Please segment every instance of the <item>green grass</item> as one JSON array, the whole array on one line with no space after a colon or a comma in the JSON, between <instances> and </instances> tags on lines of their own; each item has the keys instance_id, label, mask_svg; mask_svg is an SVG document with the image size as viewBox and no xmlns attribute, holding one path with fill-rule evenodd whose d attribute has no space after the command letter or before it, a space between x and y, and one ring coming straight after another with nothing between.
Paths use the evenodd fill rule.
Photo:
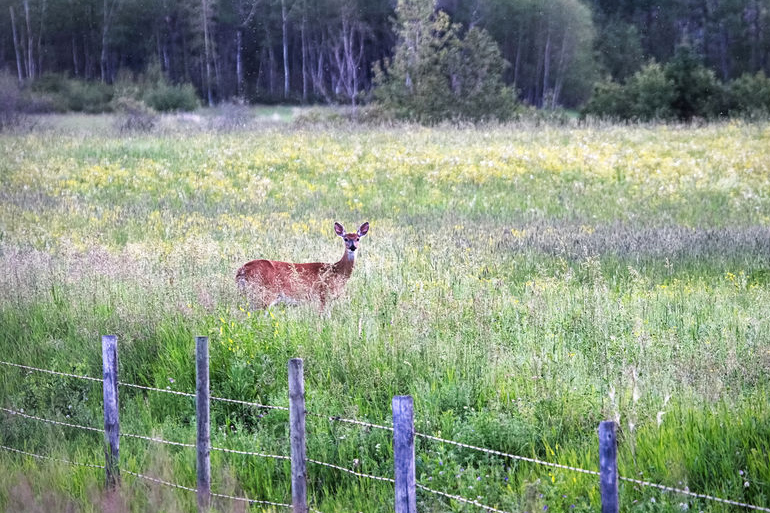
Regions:
<instances>
[{"instance_id":1,"label":"green grass","mask_svg":"<svg viewBox=\"0 0 770 513\"><path fill-rule=\"evenodd\" d=\"M0 359L54 370L100 376L100 334L118 334L121 381L189 392L194 390L194 335L210 336L212 395L286 406L288 358L304 358L308 412L389 424L392 395L413 394L419 432L516 454L591 469L598 468L596 427L605 418L620 421L620 475L770 507L769 411L770 130L766 125L597 127L367 128L352 126L264 125L257 131L211 130L175 117L154 134L119 137L103 117L96 131L83 119L61 119L78 130L47 129L0 137ZM593 511L600 506L595 477L503 459L418 438L417 480L431 487L510 511ZM0 510L43 508L100 511L107 500L117 500L116 511L191 511L195 494L151 485L126 475L119 499L104 496L102 473L0 452ZM234 286L234 271L247 260L333 261L343 253L332 224L340 220L349 230L366 220L372 224L345 294L321 317L312 305L251 313ZM101 384L4 368L0 376L0 406L92 427L101 425ZM386 477L393 471L389 434L310 416L308 457ZM212 403L213 444L243 450L288 454L287 414L234 404ZM121 388L121 429L187 443L195 439L194 406L191 398ZM1 415L0 444L76 461L102 463L100 435ZM214 491L280 502L290 502L289 467L282 462L213 452ZM392 486L310 465L309 481L314 508L324 511L392 511ZM194 451L126 438L121 445L122 468L194 487ZM622 511L726 511L725 505L620 483ZM419 491L420 511L479 511ZM223 501L220 510L237 510L239 505Z\"/></svg>"}]
</instances>

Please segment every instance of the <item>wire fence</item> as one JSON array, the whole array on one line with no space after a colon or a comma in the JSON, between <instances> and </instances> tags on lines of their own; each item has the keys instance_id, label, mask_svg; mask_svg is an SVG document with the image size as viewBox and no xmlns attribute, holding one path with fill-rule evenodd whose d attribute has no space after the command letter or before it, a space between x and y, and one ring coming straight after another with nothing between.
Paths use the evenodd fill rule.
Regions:
<instances>
[{"instance_id":1,"label":"wire fence","mask_svg":"<svg viewBox=\"0 0 770 513\"><path fill-rule=\"evenodd\" d=\"M415 432L413 436L433 441L508 459L600 477L600 472L476 446L423 433ZM693 492L686 488L678 488L622 476L618 476L619 480L640 486L654 488L659 490L756 511L770 512L770 508L726 499L711 495ZM0 407L0 411L10 415L75 429L104 433L104 429L44 418L18 410ZM428 493L493 512L500 512L504 511L475 500L433 489L421 483L416 483L416 488ZM393 484L396 479L369 474L315 459L305 458L308 463L340 471L360 478ZM309 415L334 422L338 422L393 432L393 427L333 415L305 412ZM30 372L39 372L66 377L101 382L99 378L44 369L0 360L0 364L26 370ZM36 458L92 468L105 469L103 465L86 464L27 452L0 444L0 449ZM281 460L292 460L289 456L211 446L212 451ZM221 397L211 397L212 401L239 404L269 410L289 411L288 407L278 406ZM130 433L120 433L122 437L140 439L156 443L189 448L197 448L194 444L166 440L161 438ZM175 390L152 387L122 382L117 382L120 386L195 398L195 394ZM259 504L291 508L290 504L212 493L212 497L216 497ZM162 480L127 470L122 471L127 474L143 479L172 487L195 492L197 489Z\"/></svg>"}]
</instances>

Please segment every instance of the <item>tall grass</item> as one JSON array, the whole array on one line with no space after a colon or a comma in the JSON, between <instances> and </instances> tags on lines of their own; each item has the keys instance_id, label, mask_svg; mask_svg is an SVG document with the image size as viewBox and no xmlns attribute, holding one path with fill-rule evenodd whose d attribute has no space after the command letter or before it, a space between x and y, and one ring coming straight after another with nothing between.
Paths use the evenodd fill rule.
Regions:
<instances>
[{"instance_id":1,"label":"tall grass","mask_svg":"<svg viewBox=\"0 0 770 513\"><path fill-rule=\"evenodd\" d=\"M277 405L287 405L287 360L295 355L305 359L307 409L312 412L389 423L391 396L414 394L419 431L495 449L586 468L597 468L596 425L607 417L620 421L620 474L766 506L770 505L768 382L770 355L768 283L770 258L770 129L762 125L729 124L702 127L564 128L514 126L473 129L272 127L258 132L175 132L119 138L107 132L60 134L3 135L0 139L0 342L2 359L62 371L100 376L99 334L118 334L122 381L182 391L194 391L194 335L210 335L212 394ZM426 485L512 511L595 511L599 503L597 483L592 477L493 457L419 439L417 478ZM233 273L244 261L259 257L290 261L334 261L344 249L333 233L333 221L353 226L367 220L372 224L344 297L333 303L327 318L308 305L253 313L234 288ZM1 453L0 505L15 510L21 502L69 504L77 511L101 510L101 474ZM0 375L0 401L5 407L93 426L100 426L100 384L6 369ZM389 434L310 417L308 456L367 473L389 476L393 464ZM286 413L224 403L212 404L213 444L237 449L289 454ZM122 430L188 442L194 440L194 406L189 398L121 389ZM5 416L0 429L0 444L89 463L102 460L100 436ZM213 453L214 488L279 502L290 500L288 468L283 462ZM323 511L386 511L393 508L391 487L310 465L310 485L314 506ZM125 439L121 454L123 467L194 487L194 451ZM621 483L623 511L725 511L721 505ZM191 510L195 502L188 492L159 489L125 476L123 510ZM421 511L477 511L421 492Z\"/></svg>"}]
</instances>

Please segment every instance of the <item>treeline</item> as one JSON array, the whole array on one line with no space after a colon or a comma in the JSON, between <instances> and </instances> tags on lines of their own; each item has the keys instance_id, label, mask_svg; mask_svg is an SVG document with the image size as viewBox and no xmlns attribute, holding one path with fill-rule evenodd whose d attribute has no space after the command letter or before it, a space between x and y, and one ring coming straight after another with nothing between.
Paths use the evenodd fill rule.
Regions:
<instances>
[{"instance_id":1,"label":"treeline","mask_svg":"<svg viewBox=\"0 0 770 513\"><path fill-rule=\"evenodd\" d=\"M372 99L376 69L384 69L397 52L399 33L394 24L397 0L0 0L0 65L26 85L52 73L110 84L129 73L141 81L148 69L159 69L169 85L192 84L205 103L213 104L239 97L252 102L358 103ZM489 35L508 65L502 70L502 81L524 102L539 107L580 107L591 97L596 83L609 80L622 86L653 60L663 66L675 57L678 46L690 47L696 60L721 83L761 71L770 76L770 0L426 0L434 11L445 11L461 33L476 28Z\"/></svg>"}]
</instances>

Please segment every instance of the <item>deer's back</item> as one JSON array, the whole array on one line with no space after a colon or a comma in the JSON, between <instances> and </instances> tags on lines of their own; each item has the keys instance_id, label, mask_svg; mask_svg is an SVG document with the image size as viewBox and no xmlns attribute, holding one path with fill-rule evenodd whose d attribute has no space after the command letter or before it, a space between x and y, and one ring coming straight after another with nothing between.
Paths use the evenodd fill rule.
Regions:
<instances>
[{"instance_id":1,"label":"deer's back","mask_svg":"<svg viewBox=\"0 0 770 513\"><path fill-rule=\"evenodd\" d=\"M236 280L240 286L254 287L267 291L293 296L297 299L308 295L320 284L326 283L330 277L331 265L324 263L290 263L263 259L248 262L237 271Z\"/></svg>"}]
</instances>

